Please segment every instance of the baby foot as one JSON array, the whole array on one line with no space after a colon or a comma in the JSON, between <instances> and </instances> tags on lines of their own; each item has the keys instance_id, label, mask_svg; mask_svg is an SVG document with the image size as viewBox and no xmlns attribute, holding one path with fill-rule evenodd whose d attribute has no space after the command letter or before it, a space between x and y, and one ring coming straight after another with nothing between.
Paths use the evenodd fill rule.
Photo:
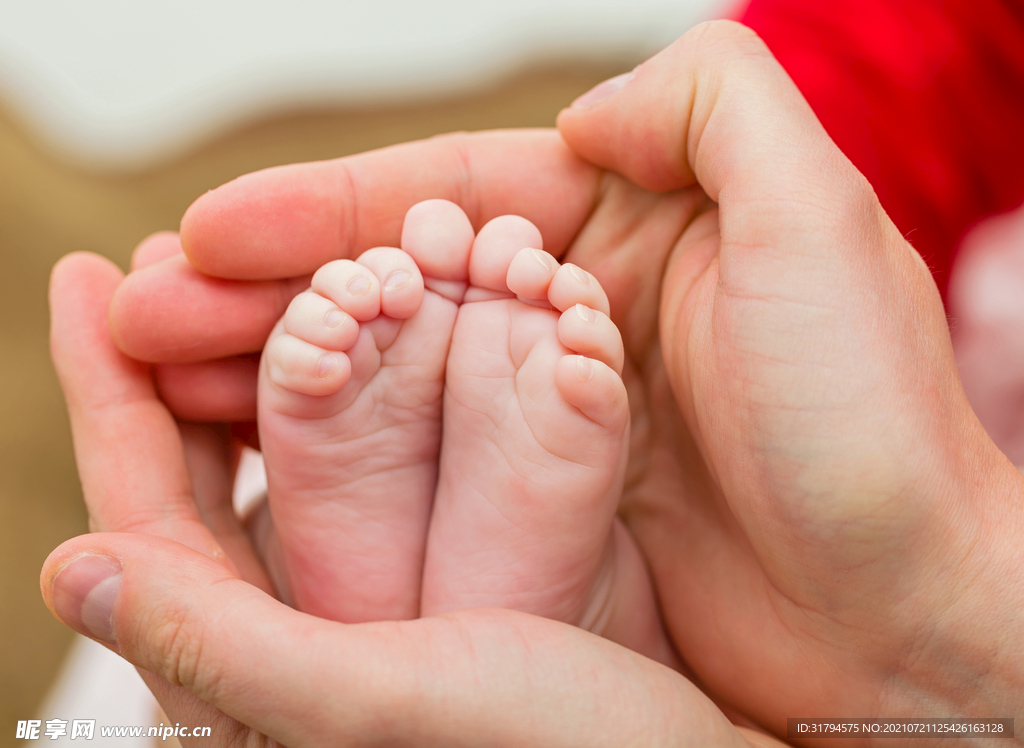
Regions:
<instances>
[{"instance_id":1,"label":"baby foot","mask_svg":"<svg viewBox=\"0 0 1024 748\"><path fill-rule=\"evenodd\" d=\"M608 624L614 585L646 574L635 550L620 553L613 526L626 466L629 419L627 394L620 376L624 355L620 335L609 317L608 299L596 279L576 265L562 265L540 249L540 233L523 219L509 216L496 219L483 228L473 244L469 268L470 286L458 314L448 360L444 401L444 429L439 478L426 555L422 604L424 616L472 606L511 608L599 630ZM624 563L631 568L626 580L618 568Z\"/></svg>"},{"instance_id":2,"label":"baby foot","mask_svg":"<svg viewBox=\"0 0 1024 748\"><path fill-rule=\"evenodd\" d=\"M459 283L474 236L468 218L452 203L433 201L415 206L406 218L402 247L421 256L453 259L457 272L446 274L446 263L436 269L441 278L424 278L410 254L397 248L372 248L355 261L341 260L326 264L313 276L311 289L296 297L268 340L261 363L258 398L260 438L267 469L269 502L288 574L292 603L305 612L345 622L405 619L417 617L425 540L437 475L445 363L464 282Z\"/></svg>"}]
</instances>

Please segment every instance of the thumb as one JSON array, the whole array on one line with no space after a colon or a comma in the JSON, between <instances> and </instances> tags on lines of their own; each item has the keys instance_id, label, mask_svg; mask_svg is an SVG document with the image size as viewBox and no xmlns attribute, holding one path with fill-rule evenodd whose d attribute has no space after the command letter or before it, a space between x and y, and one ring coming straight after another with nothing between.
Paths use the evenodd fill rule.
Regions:
<instances>
[{"instance_id":1,"label":"thumb","mask_svg":"<svg viewBox=\"0 0 1024 748\"><path fill-rule=\"evenodd\" d=\"M285 745L550 746L694 745L745 746L741 736L705 696L677 673L618 646L570 626L509 611L469 611L441 618L356 625L333 623L291 610L196 551L165 539L142 535L94 534L69 540L50 555L41 574L44 598L58 619L117 650L125 659L185 689L239 721ZM212 736L220 745L232 741L232 735Z\"/></svg>"},{"instance_id":2,"label":"thumb","mask_svg":"<svg viewBox=\"0 0 1024 748\"><path fill-rule=\"evenodd\" d=\"M796 87L762 41L749 29L735 22L719 21L699 25L631 73L601 84L558 115L558 128L569 146L584 159L620 173L644 188L663 191L698 186L717 204L715 273L718 290L729 297L759 300L788 299L798 306L842 309L844 315L884 301L894 292L902 295L938 329L945 326L945 315L926 266L886 216L868 182L833 143ZM780 310L784 316L797 307Z\"/></svg>"},{"instance_id":3,"label":"thumb","mask_svg":"<svg viewBox=\"0 0 1024 748\"><path fill-rule=\"evenodd\" d=\"M856 169L843 158L788 75L756 34L745 26L728 20L702 23L636 69L598 85L560 113L557 124L562 137L577 154L595 164L616 171L644 188L662 192L698 184L715 201L762 199L789 193L793 180L820 180L824 186L838 184ZM844 162L841 175L833 173L838 162Z\"/></svg>"}]
</instances>

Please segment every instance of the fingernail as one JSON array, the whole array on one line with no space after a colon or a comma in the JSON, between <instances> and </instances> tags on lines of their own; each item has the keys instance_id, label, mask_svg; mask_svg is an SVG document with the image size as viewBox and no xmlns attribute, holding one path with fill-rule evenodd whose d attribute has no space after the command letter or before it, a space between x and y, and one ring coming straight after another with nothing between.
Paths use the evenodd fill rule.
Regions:
<instances>
[{"instance_id":1,"label":"fingernail","mask_svg":"<svg viewBox=\"0 0 1024 748\"><path fill-rule=\"evenodd\" d=\"M389 275L385 282L384 290L389 291L393 291L402 289L410 283L413 277L410 272L403 270L398 270Z\"/></svg>"},{"instance_id":2,"label":"fingernail","mask_svg":"<svg viewBox=\"0 0 1024 748\"><path fill-rule=\"evenodd\" d=\"M593 375L593 366L591 360L583 356L577 356L576 367L577 372L580 377L585 380L589 380Z\"/></svg>"},{"instance_id":3,"label":"fingernail","mask_svg":"<svg viewBox=\"0 0 1024 748\"><path fill-rule=\"evenodd\" d=\"M576 304L575 307L576 312L581 319L586 322L589 323L593 322L595 318L595 314L593 310L581 304Z\"/></svg>"},{"instance_id":4,"label":"fingernail","mask_svg":"<svg viewBox=\"0 0 1024 748\"><path fill-rule=\"evenodd\" d=\"M58 572L52 583L52 601L55 610L60 619L77 631L93 638L110 643L116 642L112 619L112 614L120 589L122 578L122 568L118 559L104 555L87 554L75 559Z\"/></svg>"},{"instance_id":5,"label":"fingernail","mask_svg":"<svg viewBox=\"0 0 1024 748\"><path fill-rule=\"evenodd\" d=\"M338 366L337 358L335 354L331 353L327 353L322 355L318 363L317 370L317 376L322 379L330 375Z\"/></svg>"},{"instance_id":6,"label":"fingernail","mask_svg":"<svg viewBox=\"0 0 1024 748\"><path fill-rule=\"evenodd\" d=\"M580 268L572 264L566 264L571 275L579 282L586 285L590 283L590 275Z\"/></svg>"},{"instance_id":7,"label":"fingernail","mask_svg":"<svg viewBox=\"0 0 1024 748\"><path fill-rule=\"evenodd\" d=\"M372 284L368 278L364 276L356 276L349 281L346 287L349 292L353 295L362 295L366 293L370 290Z\"/></svg>"},{"instance_id":8,"label":"fingernail","mask_svg":"<svg viewBox=\"0 0 1024 748\"><path fill-rule=\"evenodd\" d=\"M553 266L551 260L551 255L538 249L534 249L534 255L541 264L544 265L544 270L549 271Z\"/></svg>"},{"instance_id":9,"label":"fingernail","mask_svg":"<svg viewBox=\"0 0 1024 748\"><path fill-rule=\"evenodd\" d=\"M635 72L631 71L607 80L599 84L573 101L571 107L577 109L588 109L605 100L625 87L634 76Z\"/></svg>"},{"instance_id":10,"label":"fingernail","mask_svg":"<svg viewBox=\"0 0 1024 748\"><path fill-rule=\"evenodd\" d=\"M347 316L344 312L334 309L327 312L325 316L325 324L330 328L335 328L342 324Z\"/></svg>"}]
</instances>

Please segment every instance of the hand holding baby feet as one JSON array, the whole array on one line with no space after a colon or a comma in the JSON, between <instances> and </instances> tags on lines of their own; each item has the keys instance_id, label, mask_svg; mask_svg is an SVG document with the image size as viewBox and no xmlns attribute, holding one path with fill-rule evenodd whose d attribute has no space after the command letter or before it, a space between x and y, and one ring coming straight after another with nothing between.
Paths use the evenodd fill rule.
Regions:
<instances>
[{"instance_id":1,"label":"hand holding baby feet","mask_svg":"<svg viewBox=\"0 0 1024 748\"><path fill-rule=\"evenodd\" d=\"M510 608L580 625L667 662L673 657L660 628L657 609L641 556L614 517L623 488L629 433L629 406L621 375L624 354L619 332L608 316L608 299L594 277L574 265L562 265L540 249L540 235L523 219L507 215L485 225L474 242L469 265L470 284L456 322L447 366L440 473L428 541L421 609L426 616L469 607Z\"/></svg>"},{"instance_id":2,"label":"hand holding baby feet","mask_svg":"<svg viewBox=\"0 0 1024 748\"><path fill-rule=\"evenodd\" d=\"M323 265L313 277L310 289L296 297L268 340L261 366L258 401L261 444L267 467L269 503L281 544L294 605L304 611L346 622L413 618L417 616L424 544L436 479L440 436L444 370L457 304L425 289L421 272L408 253L392 247L366 251L357 261L339 260ZM473 233L460 212L447 240L462 242L467 253Z\"/></svg>"}]
</instances>

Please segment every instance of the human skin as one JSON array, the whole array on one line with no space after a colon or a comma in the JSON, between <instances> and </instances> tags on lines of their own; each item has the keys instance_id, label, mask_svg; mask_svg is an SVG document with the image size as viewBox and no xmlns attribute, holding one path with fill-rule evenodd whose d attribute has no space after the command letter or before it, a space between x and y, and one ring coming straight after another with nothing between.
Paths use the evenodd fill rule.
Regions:
<instances>
[{"instance_id":1,"label":"human skin","mask_svg":"<svg viewBox=\"0 0 1024 748\"><path fill-rule=\"evenodd\" d=\"M1024 206L1014 211L986 220L973 229L965 239L950 281L949 298L954 347L964 388L973 407L988 432L999 447L1017 466L1024 466Z\"/></svg>"},{"instance_id":2,"label":"human skin","mask_svg":"<svg viewBox=\"0 0 1024 748\"><path fill-rule=\"evenodd\" d=\"M1022 616L1021 477L980 428L959 384L940 299L926 267L884 215L869 186L832 144L788 78L754 35L733 23L700 26L640 68L622 89L562 113L556 133L494 133L435 140L329 163L290 167L250 175L200 198L183 219L181 242L192 264L209 274L259 283L205 280L175 256L127 278L110 307L114 339L138 358L180 364L159 375L165 400L175 412L210 420L244 420L254 412L254 387L235 365L203 364L206 382L225 374L220 400L205 399L189 363L257 349L299 283L274 279L305 275L324 261L392 241L405 209L424 197L445 197L461 204L477 227L502 212L524 215L539 226L552 252L589 270L604 284L627 348L626 380L633 410L633 446L622 514L647 556L671 637L702 685L722 705L781 734L787 716L1013 716L1024 691L1024 654L1016 637ZM71 557L86 551L120 558L125 590L114 608L113 629L127 658L181 683L244 723L268 728L222 694L274 692L204 621L230 621L238 641L267 639L219 600L187 599L170 604L156 594L168 578L181 587L210 585L211 563L161 540L93 535L71 541L53 554L43 572L44 596L62 619L82 630L76 607L89 589L53 578ZM96 528L162 534L212 555L202 530L155 524L125 488L86 489ZM96 356L58 328L55 306L55 355L76 424L75 386L86 376L71 355ZM108 487L112 470L103 454L78 448L82 474ZM199 704L165 688L160 694L169 710L196 710ZM157 553L189 560L184 569L146 561ZM213 335L206 324L215 311L226 322ZM166 443L153 446L152 459L166 461ZM689 701L662 702L666 716ZM469 631L487 626L459 619Z\"/></svg>"},{"instance_id":3,"label":"human skin","mask_svg":"<svg viewBox=\"0 0 1024 748\"><path fill-rule=\"evenodd\" d=\"M628 399L620 374L624 356L621 336L608 317L608 299L595 279L574 265L561 266L542 249L542 238L534 226L519 216L497 217L475 234L465 213L451 201L427 200L409 209L402 230L402 248L372 248L356 260L333 260L314 273L310 289L296 296L268 339L261 362L257 421L268 486L267 503L288 573L291 602L298 610L345 623L411 619L471 608L507 608L577 625L668 665L677 660L664 632L643 557L616 517L628 455Z\"/></svg>"}]
</instances>

